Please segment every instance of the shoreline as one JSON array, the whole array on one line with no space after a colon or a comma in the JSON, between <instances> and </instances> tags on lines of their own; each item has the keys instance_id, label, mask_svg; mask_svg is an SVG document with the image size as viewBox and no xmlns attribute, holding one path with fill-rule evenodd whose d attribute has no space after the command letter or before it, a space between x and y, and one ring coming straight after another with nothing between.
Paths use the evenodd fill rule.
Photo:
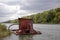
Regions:
<instances>
[{"instance_id":1,"label":"shoreline","mask_svg":"<svg viewBox=\"0 0 60 40\"><path fill-rule=\"evenodd\" d=\"M35 24L58 24L56 23L32 23ZM12 24L19 25L17 23L9 23L7 24ZM60 26L60 23L58 23L59 24Z\"/></svg>"}]
</instances>

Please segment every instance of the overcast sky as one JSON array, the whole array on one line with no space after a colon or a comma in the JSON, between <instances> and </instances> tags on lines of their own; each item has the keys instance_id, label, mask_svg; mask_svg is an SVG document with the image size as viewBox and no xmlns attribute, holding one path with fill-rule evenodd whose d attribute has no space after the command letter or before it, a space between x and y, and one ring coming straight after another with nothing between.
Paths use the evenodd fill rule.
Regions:
<instances>
[{"instance_id":1,"label":"overcast sky","mask_svg":"<svg viewBox=\"0 0 60 40\"><path fill-rule=\"evenodd\" d=\"M60 0L0 0L0 22L1 22L12 19L16 19L16 18L28 15L30 15L36 12L39 12L50 9L60 7Z\"/></svg>"}]
</instances>

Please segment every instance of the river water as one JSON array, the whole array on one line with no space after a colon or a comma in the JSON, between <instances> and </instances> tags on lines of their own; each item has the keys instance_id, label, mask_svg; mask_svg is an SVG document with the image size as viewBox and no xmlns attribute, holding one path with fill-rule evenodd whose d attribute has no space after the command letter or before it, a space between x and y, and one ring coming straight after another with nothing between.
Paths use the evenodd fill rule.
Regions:
<instances>
[{"instance_id":1,"label":"river water","mask_svg":"<svg viewBox=\"0 0 60 40\"><path fill-rule=\"evenodd\" d=\"M41 32L43 34L39 35L18 35L12 34L9 36L4 38L0 38L0 40L60 40L60 25L58 24L33 24L34 29ZM10 28L11 30L14 29L18 29L18 25L15 25ZM12 24L5 23L5 24L7 27Z\"/></svg>"}]
</instances>

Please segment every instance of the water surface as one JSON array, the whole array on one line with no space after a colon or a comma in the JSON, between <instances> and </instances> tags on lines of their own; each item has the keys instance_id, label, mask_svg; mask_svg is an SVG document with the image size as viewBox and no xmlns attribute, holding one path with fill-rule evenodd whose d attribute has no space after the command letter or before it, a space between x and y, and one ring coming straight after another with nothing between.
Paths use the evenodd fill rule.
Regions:
<instances>
[{"instance_id":1,"label":"water surface","mask_svg":"<svg viewBox=\"0 0 60 40\"><path fill-rule=\"evenodd\" d=\"M60 40L60 25L56 24L57 25L53 24L33 24L34 29L38 31L41 31L43 33L40 35L18 35L12 34L9 36L4 38L0 38L0 40ZM17 28L18 30L18 25L15 25L10 28L11 29L16 29ZM7 29L9 25L12 25L7 23L7 25L6 23Z\"/></svg>"}]
</instances>

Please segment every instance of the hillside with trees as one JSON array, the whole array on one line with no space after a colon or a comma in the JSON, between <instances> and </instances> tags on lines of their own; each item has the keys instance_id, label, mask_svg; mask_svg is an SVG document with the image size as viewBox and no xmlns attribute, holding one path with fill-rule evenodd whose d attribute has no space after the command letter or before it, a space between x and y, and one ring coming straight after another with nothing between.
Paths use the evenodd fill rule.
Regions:
<instances>
[{"instance_id":1,"label":"hillside with trees","mask_svg":"<svg viewBox=\"0 0 60 40\"><path fill-rule=\"evenodd\" d=\"M60 8L55 8L57 9L53 9L46 11L41 12L43 13L37 13L33 15L21 17L24 18L32 19L34 23L39 23L46 24L44 23L49 24L60 24ZM16 22L14 23L17 23L17 19ZM14 21L15 21L15 20L14 19Z\"/></svg>"},{"instance_id":2,"label":"hillside with trees","mask_svg":"<svg viewBox=\"0 0 60 40\"><path fill-rule=\"evenodd\" d=\"M1 23L18 23L18 19L14 19L16 20L9 20Z\"/></svg>"},{"instance_id":3,"label":"hillside with trees","mask_svg":"<svg viewBox=\"0 0 60 40\"><path fill-rule=\"evenodd\" d=\"M34 19L33 20L33 22L36 23L48 23L55 24L59 24L60 22L60 8L55 8L57 9L52 9L47 11L41 12L43 13L38 13L34 15L23 17L24 18Z\"/></svg>"}]
</instances>

